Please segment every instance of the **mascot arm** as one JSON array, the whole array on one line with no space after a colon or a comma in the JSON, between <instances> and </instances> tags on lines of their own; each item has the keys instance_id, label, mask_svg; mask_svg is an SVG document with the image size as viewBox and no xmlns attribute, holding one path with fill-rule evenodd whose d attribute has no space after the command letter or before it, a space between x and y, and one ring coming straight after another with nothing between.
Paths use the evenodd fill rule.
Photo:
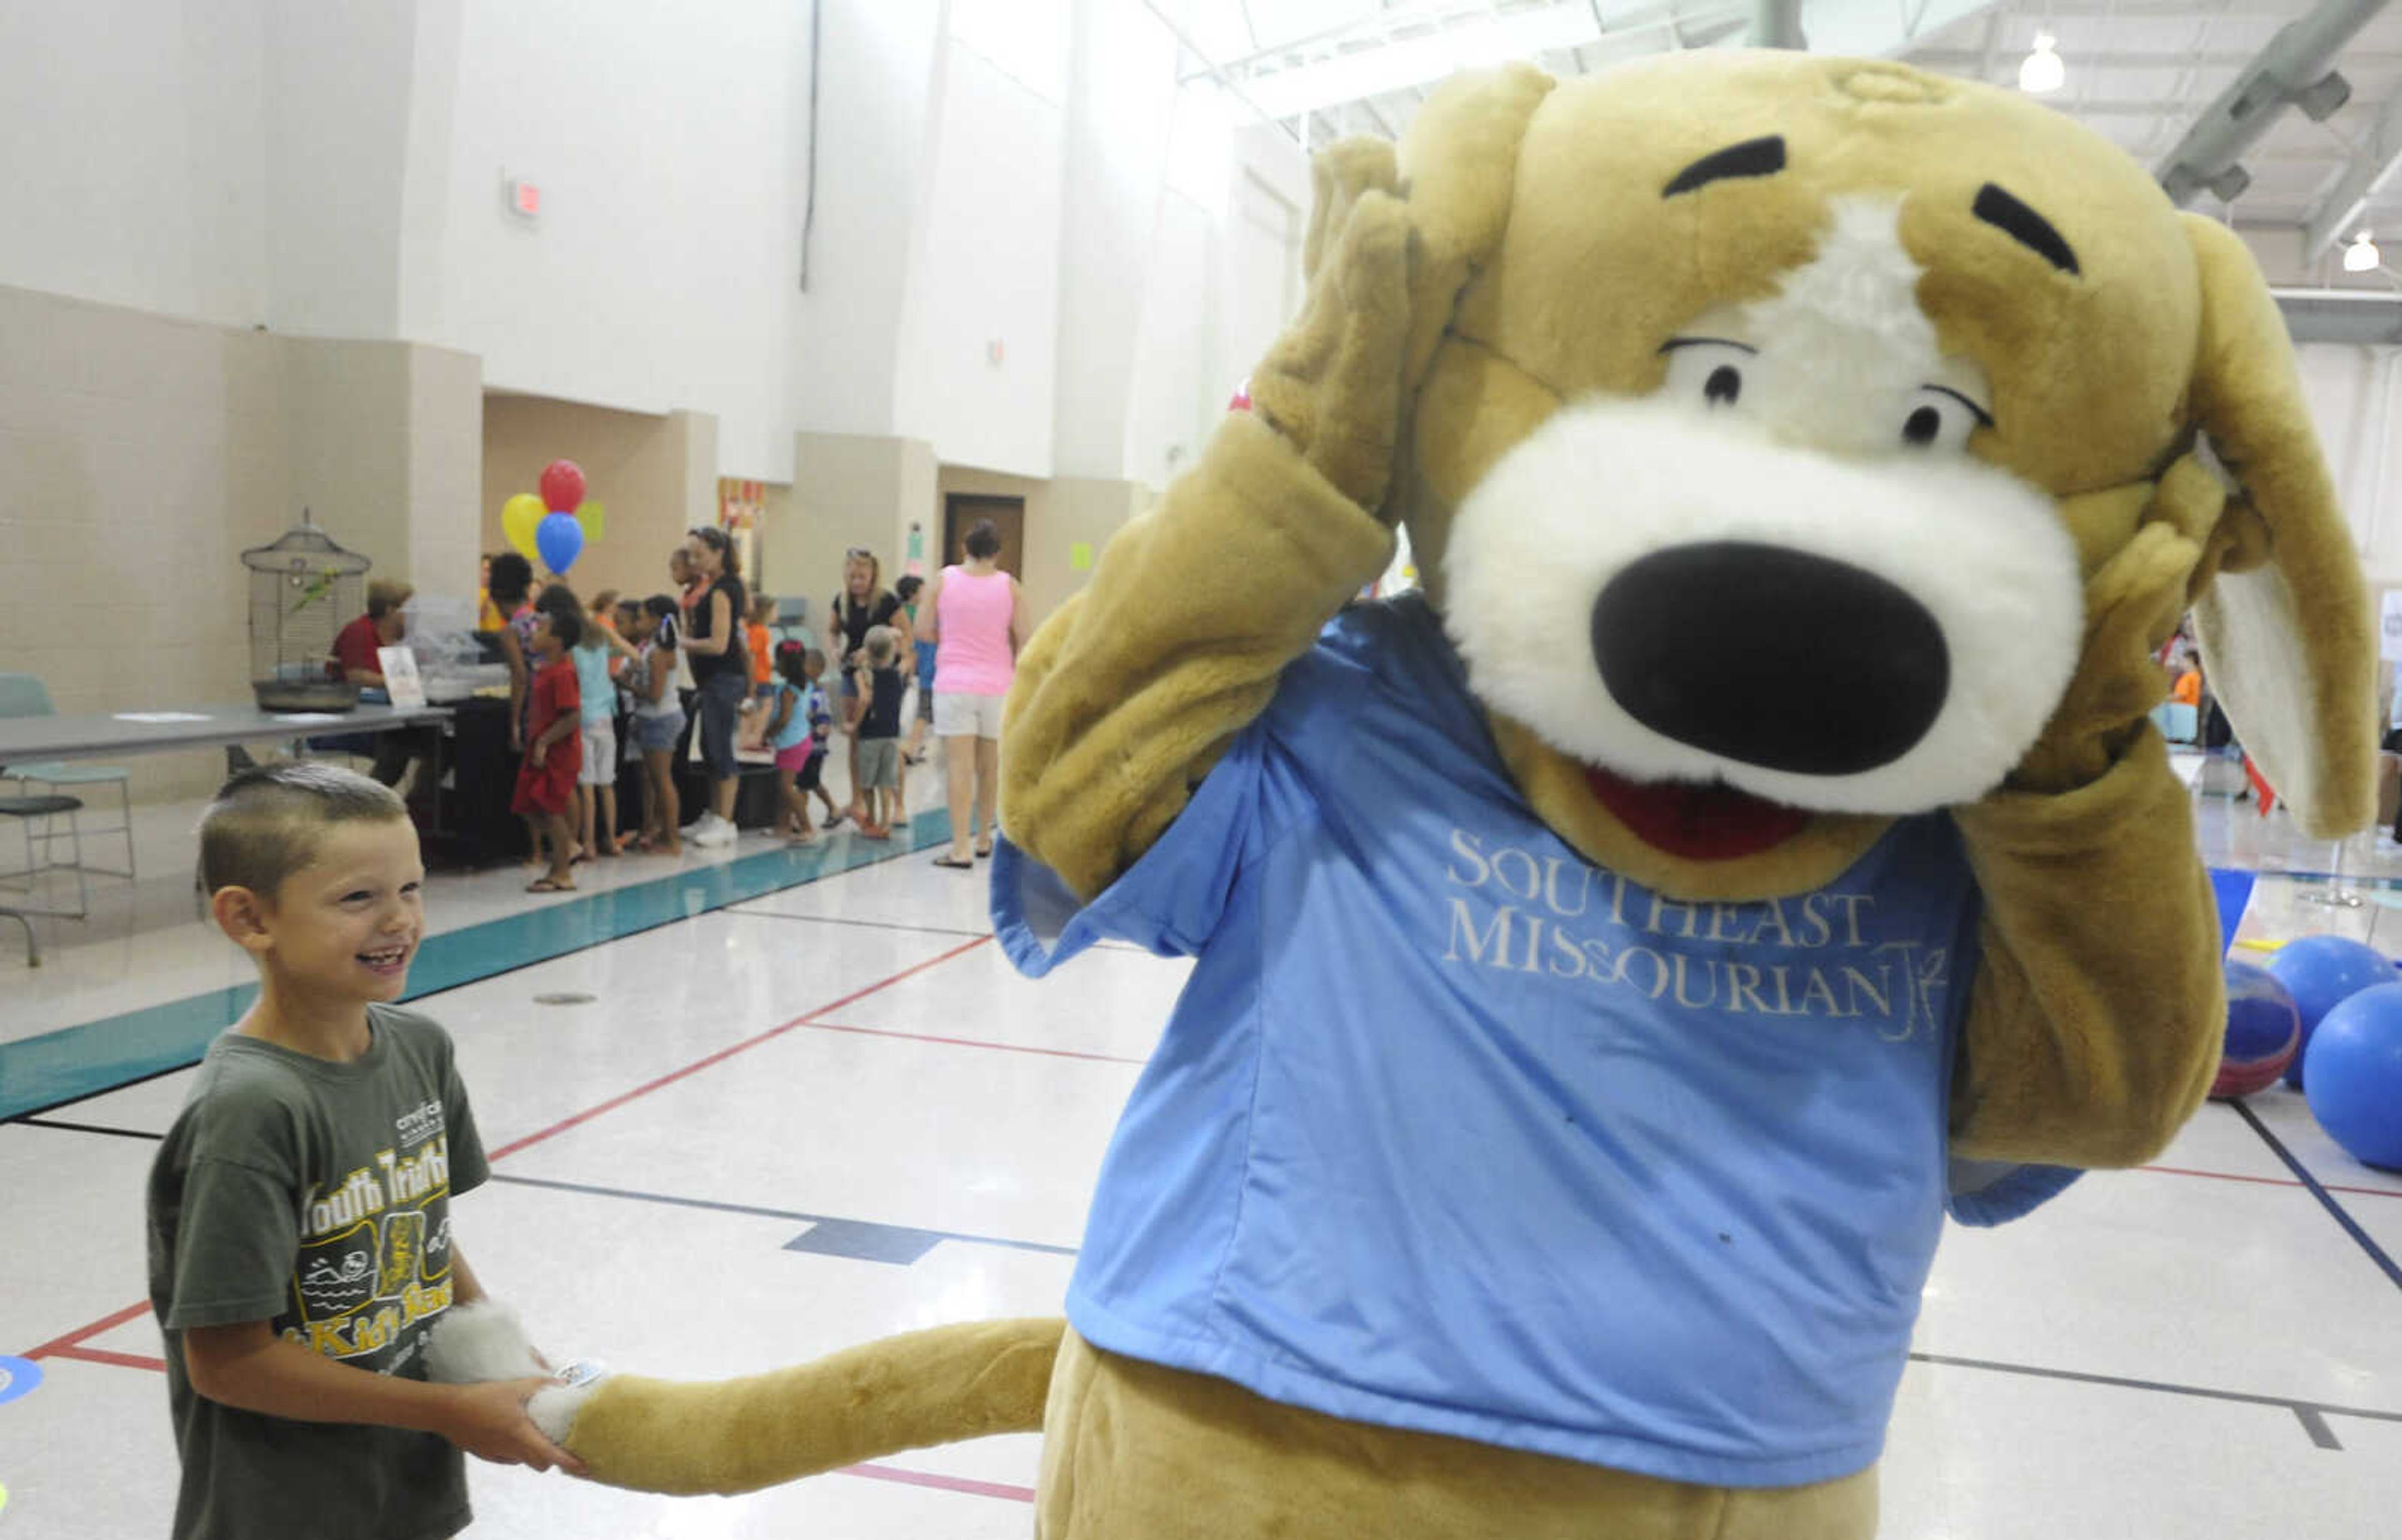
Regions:
<instances>
[{"instance_id":1,"label":"mascot arm","mask_svg":"<svg viewBox=\"0 0 2402 1540\"><path fill-rule=\"evenodd\" d=\"M1952 1107L1953 1152L1968 1158L2089 1167L2131 1166L2153 1158L2201 1103L2217 1066L2224 1007L2216 915L2207 876L2195 854L2188 793L2169 768L2164 742L2148 728L2119 763L2094 783L2063 794L2007 791L1956 813L1983 896L1981 964L1973 980Z\"/></svg>"},{"instance_id":2,"label":"mascot arm","mask_svg":"<svg viewBox=\"0 0 2402 1540\"><path fill-rule=\"evenodd\" d=\"M1230 415L1193 470L1169 486L1159 505L1112 538L1087 588L1042 625L1022 657L1003 724L1001 820L1012 840L1088 901L1135 863L1184 806L1199 778L1272 697L1282 669L1309 648L1327 621L1389 563L1395 541L1383 509L1399 433L1411 317L1412 230L1405 206L1390 193L1390 154L1341 145L1319 161L1319 193L1309 294L1302 316L1270 351L1251 378L1256 412Z\"/></svg>"},{"instance_id":3,"label":"mascot arm","mask_svg":"<svg viewBox=\"0 0 2402 1540\"><path fill-rule=\"evenodd\" d=\"M2150 521L2087 582L2087 632L2078 668L2045 730L1998 792L1954 811L1982 897L1981 949L1953 1091L1953 1150L1970 1159L2093 1167L2136 1165L2155 1156L2201 1103L2218 1061L2224 1005L2216 906L2195 846L2188 793L2169 768L2165 742L2147 719L2168 687L2155 652L2176 626L2202 551L2189 534L2216 508L2216 487L2193 466L2167 477Z\"/></svg>"},{"instance_id":4,"label":"mascot arm","mask_svg":"<svg viewBox=\"0 0 2402 1540\"><path fill-rule=\"evenodd\" d=\"M1256 418L1236 414L1221 427L1200 464L1171 486L1159 506L1112 539L1090 586L1042 625L1022 658L1004 725L1002 822L1014 842L1088 901L1132 865L1182 809L1204 771L1271 699L1282 668L1308 649L1328 619L1385 567L1394 543L1387 527L1333 488L1284 437Z\"/></svg>"}]
</instances>

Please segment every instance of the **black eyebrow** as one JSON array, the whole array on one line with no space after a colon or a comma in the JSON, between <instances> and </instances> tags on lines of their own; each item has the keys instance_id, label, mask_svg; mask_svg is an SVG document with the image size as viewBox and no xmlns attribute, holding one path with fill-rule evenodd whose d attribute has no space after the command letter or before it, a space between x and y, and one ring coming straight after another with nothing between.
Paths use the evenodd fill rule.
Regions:
<instances>
[{"instance_id":1,"label":"black eyebrow","mask_svg":"<svg viewBox=\"0 0 2402 1540\"><path fill-rule=\"evenodd\" d=\"M1671 198L1719 179L1766 176L1783 171L1787 163L1786 144L1780 134L1742 142L1702 158L1681 171L1663 188L1663 199Z\"/></svg>"},{"instance_id":2,"label":"black eyebrow","mask_svg":"<svg viewBox=\"0 0 2402 1540\"><path fill-rule=\"evenodd\" d=\"M1923 390L1949 396L1967 407L1983 427L1990 429L1995 426L1995 419L1986 409L1963 392L1947 386L1930 383L1921 386Z\"/></svg>"},{"instance_id":3,"label":"black eyebrow","mask_svg":"<svg viewBox=\"0 0 2402 1540\"><path fill-rule=\"evenodd\" d=\"M1975 218L1992 225L2040 254L2063 270L2075 275L2082 272L2075 254L2057 229L2030 207L1995 184L1987 183L1979 190L1971 209Z\"/></svg>"},{"instance_id":4,"label":"black eyebrow","mask_svg":"<svg viewBox=\"0 0 2402 1540\"><path fill-rule=\"evenodd\" d=\"M1694 336L1673 337L1660 346L1656 352L1664 355L1681 348L1705 345L1727 347L1756 355L1760 350L1752 345L1721 337Z\"/></svg>"}]
</instances>

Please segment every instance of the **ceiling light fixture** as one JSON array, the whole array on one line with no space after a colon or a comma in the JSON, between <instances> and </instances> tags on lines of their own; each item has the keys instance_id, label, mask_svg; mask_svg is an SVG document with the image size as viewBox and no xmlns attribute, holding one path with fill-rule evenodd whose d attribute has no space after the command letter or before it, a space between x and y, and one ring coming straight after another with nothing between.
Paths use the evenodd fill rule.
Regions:
<instances>
[{"instance_id":1,"label":"ceiling light fixture","mask_svg":"<svg viewBox=\"0 0 2402 1540\"><path fill-rule=\"evenodd\" d=\"M2354 273L2373 271L2381 265L2381 253L2368 232L2364 230L2357 233L2354 239L2344 249L2342 256L2342 270Z\"/></svg>"},{"instance_id":2,"label":"ceiling light fixture","mask_svg":"<svg viewBox=\"0 0 2402 1540\"><path fill-rule=\"evenodd\" d=\"M2055 49L2055 39L2047 33L2037 33L2032 50L2020 66L2019 78L2020 89L2032 94L2046 94L2059 89L2064 82L2065 73L2064 62Z\"/></svg>"}]
</instances>

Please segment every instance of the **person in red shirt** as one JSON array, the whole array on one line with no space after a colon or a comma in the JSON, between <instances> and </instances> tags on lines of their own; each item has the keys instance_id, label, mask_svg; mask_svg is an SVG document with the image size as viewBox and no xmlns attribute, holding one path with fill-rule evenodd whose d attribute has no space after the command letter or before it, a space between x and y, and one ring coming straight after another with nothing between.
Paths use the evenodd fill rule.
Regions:
<instances>
[{"instance_id":1,"label":"person in red shirt","mask_svg":"<svg viewBox=\"0 0 2402 1540\"><path fill-rule=\"evenodd\" d=\"M350 622L335 638L330 672L334 678L365 686L383 688L386 683L378 654L380 648L397 645L407 634L405 606L413 594L413 586L396 580L375 580L367 585L366 613Z\"/></svg>"},{"instance_id":2,"label":"person in red shirt","mask_svg":"<svg viewBox=\"0 0 2402 1540\"><path fill-rule=\"evenodd\" d=\"M571 861L576 846L566 816L574 797L581 759L581 704L577 672L567 653L581 639L584 621L571 608L538 612L530 641L538 663L531 683L526 752L515 788L512 809L524 817L537 850L548 840L548 873L529 885L528 892L542 893L573 890Z\"/></svg>"},{"instance_id":3,"label":"person in red shirt","mask_svg":"<svg viewBox=\"0 0 2402 1540\"><path fill-rule=\"evenodd\" d=\"M406 605L413 596L413 586L404 582L385 578L368 583L366 613L350 622L336 637L327 668L333 678L368 688L384 689L387 685L378 649L398 645L407 635ZM372 778L388 787L398 787L413 761L430 764L435 747L432 730L411 729L374 734Z\"/></svg>"}]
</instances>

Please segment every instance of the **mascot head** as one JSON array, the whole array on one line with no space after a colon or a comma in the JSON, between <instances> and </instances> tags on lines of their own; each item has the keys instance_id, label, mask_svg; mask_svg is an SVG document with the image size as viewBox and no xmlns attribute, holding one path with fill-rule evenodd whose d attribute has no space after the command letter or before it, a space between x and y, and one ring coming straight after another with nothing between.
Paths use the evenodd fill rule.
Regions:
<instances>
[{"instance_id":1,"label":"mascot head","mask_svg":"<svg viewBox=\"0 0 2402 1540\"><path fill-rule=\"evenodd\" d=\"M1328 261L1344 208L1370 186L1405 199L1414 228L1403 459L1391 496L1514 774L1545 820L1594 859L1685 896L1744 899L1817 887L1857 858L1892 818L1973 800L2001 785L2047 729L2086 659L2093 582L2149 525L2169 524L2188 569L2153 642L2194 602L2215 685L2255 756L2314 832L2355 829L2368 818L2370 639L2356 562L2305 412L2282 323L2256 267L2229 231L2177 211L2134 161L2070 120L2017 94L1875 62L1719 53L1666 56L1563 84L1523 67L1460 78L1431 99L1400 147L1353 141L1323 156L1307 262Z\"/></svg>"}]
</instances>

